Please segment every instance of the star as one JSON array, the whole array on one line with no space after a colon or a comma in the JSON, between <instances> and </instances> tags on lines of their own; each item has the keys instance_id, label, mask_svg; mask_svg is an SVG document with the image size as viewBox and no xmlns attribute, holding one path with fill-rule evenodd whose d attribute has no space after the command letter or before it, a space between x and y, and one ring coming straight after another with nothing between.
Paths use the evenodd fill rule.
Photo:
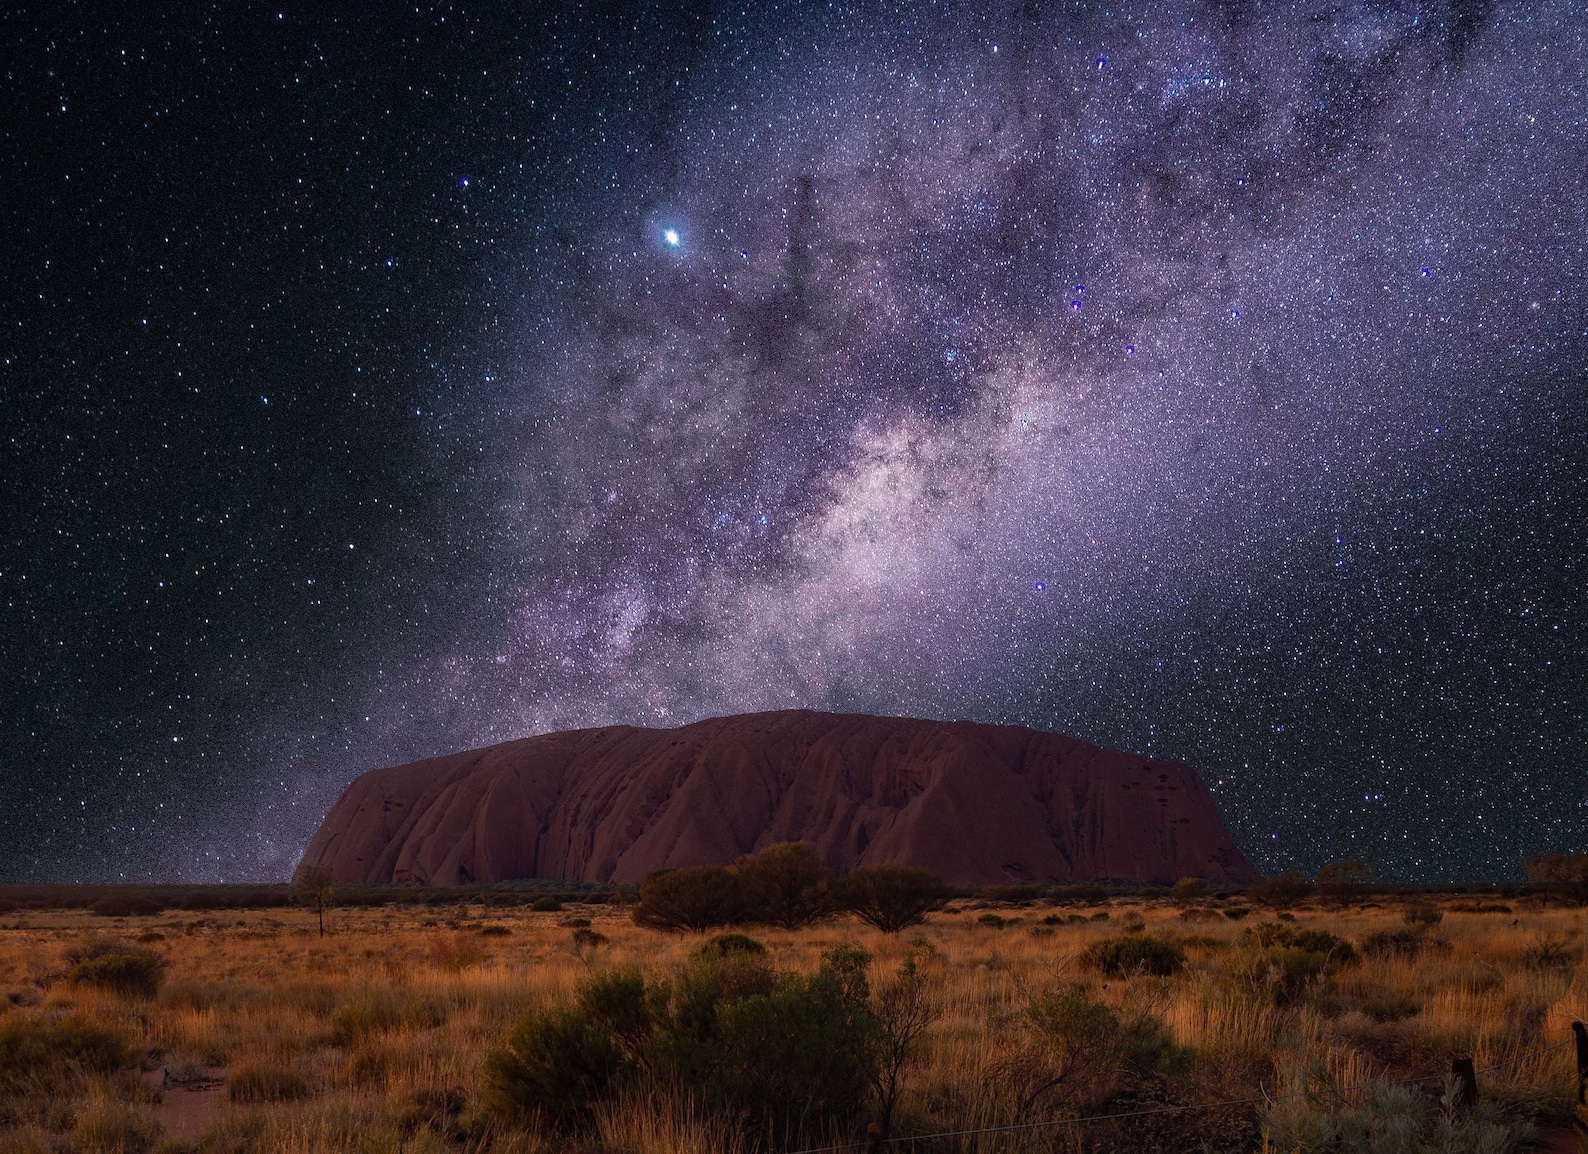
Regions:
<instances>
[{"instance_id":1,"label":"star","mask_svg":"<svg viewBox=\"0 0 1588 1154\"><path fill-rule=\"evenodd\" d=\"M663 239L666 244L671 247L678 247L681 242L680 232L673 228L668 228L663 231Z\"/></svg>"}]
</instances>

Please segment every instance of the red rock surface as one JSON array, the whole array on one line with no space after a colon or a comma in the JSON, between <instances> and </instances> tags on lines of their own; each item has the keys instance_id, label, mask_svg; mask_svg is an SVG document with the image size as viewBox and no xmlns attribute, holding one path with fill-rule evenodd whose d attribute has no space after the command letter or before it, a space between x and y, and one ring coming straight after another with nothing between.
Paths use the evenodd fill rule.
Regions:
<instances>
[{"instance_id":1,"label":"red rock surface","mask_svg":"<svg viewBox=\"0 0 1588 1154\"><path fill-rule=\"evenodd\" d=\"M772 843L807 841L841 874L859 866L890 864L924 867L959 885L1114 880L1168 884L1185 875L1240 882L1257 876L1223 827L1210 795L1190 767L1093 747L1070 737L1013 727L785 710L712 719L668 731L621 726L554 733L366 773L352 783L319 828L302 861L330 864L339 883L459 884L535 877L635 883L655 869L727 862Z\"/></svg>"}]
</instances>

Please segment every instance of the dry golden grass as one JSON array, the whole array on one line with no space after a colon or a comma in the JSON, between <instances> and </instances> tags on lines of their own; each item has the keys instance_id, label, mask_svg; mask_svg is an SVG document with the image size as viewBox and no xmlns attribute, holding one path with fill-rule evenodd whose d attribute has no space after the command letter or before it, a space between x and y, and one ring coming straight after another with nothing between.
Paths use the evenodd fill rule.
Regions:
<instances>
[{"instance_id":1,"label":"dry golden grass","mask_svg":"<svg viewBox=\"0 0 1588 1154\"><path fill-rule=\"evenodd\" d=\"M178 912L110 921L75 911L26 911L0 917L0 1022L76 1016L115 1030L148 1056L141 1074L72 1075L0 1086L0 1150L550 1151L567 1144L530 1135L494 1132L475 1112L483 1058L528 1006L568 996L592 968L627 964L657 975L682 962L700 939L639 929L617 908L596 906L546 913L476 907L443 910L407 907L334 910L322 939L308 910ZM1448 915L1432 933L1441 944L1414 957L1370 957L1298 1003L1277 1004L1232 977L1242 931L1262 918L1186 920L1173 906L1115 900L1107 921L1041 919L1073 910L1011 909L1003 928L978 923L979 910L946 911L925 927L890 938L847 920L799 932L753 929L780 968L810 972L826 948L847 940L874 954L873 974L891 973L909 950L930 946L925 962L943 1008L908 1083L900 1118L913 1132L970 1128L1008 1120L989 1075L1006 1053L1008 1025L1035 992L1077 982L1123 1016L1160 1021L1180 1053L1157 1074L1125 1084L1137 1107L1291 1093L1308 1108L1371 1109L1374 1082L1440 1075L1456 1055L1475 1059L1485 1096L1507 1108L1502 1123L1534 1117L1551 1126L1570 1112L1570 1022L1588 1016L1583 911L1554 909ZM1264 1126L1291 1106L1269 1114L1257 1105L1147 1120L1121 1138L1120 1123L965 1138L924 1148L941 1150L1256 1149ZM615 1154L736 1154L756 1146L682 1106L636 1100L603 1110L584 1149ZM136 942L166 958L166 984L147 1001L66 980L68 950L105 933ZM1078 966L1080 952L1136 915L1146 932L1182 942L1190 965L1176 978L1101 979ZM1297 927L1324 928L1360 943L1377 931L1403 929L1400 906L1384 898L1382 908L1296 911ZM580 946L559 920L586 917L606 943Z\"/></svg>"}]
</instances>

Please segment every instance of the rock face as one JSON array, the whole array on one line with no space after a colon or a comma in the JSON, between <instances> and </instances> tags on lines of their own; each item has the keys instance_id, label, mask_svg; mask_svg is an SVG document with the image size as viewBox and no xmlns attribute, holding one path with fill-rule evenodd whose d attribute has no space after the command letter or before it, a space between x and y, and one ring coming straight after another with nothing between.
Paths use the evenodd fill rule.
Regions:
<instances>
[{"instance_id":1,"label":"rock face","mask_svg":"<svg viewBox=\"0 0 1588 1154\"><path fill-rule=\"evenodd\" d=\"M731 861L772 843L807 841L839 872L881 863L923 867L962 885L1109 880L1168 884L1185 875L1241 883L1257 876L1226 832L1208 792L1190 767L1097 748L1069 737L1013 727L801 711L729 716L668 730L616 726L548 734L366 773L351 784L317 831L302 862L329 864L338 883L451 885L535 877L635 884L651 870Z\"/></svg>"}]
</instances>

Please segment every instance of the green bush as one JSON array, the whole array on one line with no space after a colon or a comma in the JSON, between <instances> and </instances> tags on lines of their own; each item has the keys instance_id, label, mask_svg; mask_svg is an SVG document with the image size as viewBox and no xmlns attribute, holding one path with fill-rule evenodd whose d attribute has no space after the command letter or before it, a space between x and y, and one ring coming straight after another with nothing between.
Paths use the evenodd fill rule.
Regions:
<instances>
[{"instance_id":1,"label":"green bush","mask_svg":"<svg viewBox=\"0 0 1588 1154\"><path fill-rule=\"evenodd\" d=\"M863 921L886 933L895 933L925 921L927 915L945 905L951 896L951 891L942 880L927 870L892 866L859 868L838 882L836 894L839 907L856 915Z\"/></svg>"},{"instance_id":2,"label":"green bush","mask_svg":"<svg viewBox=\"0 0 1588 1154\"><path fill-rule=\"evenodd\" d=\"M131 1045L118 1033L73 1016L53 1021L11 1012L0 1020L0 1088L17 1091L42 1084L58 1082L75 1072L109 1073L135 1065L139 1058Z\"/></svg>"},{"instance_id":3,"label":"green bush","mask_svg":"<svg viewBox=\"0 0 1588 1154\"><path fill-rule=\"evenodd\" d=\"M616 1097L623 1078L633 1073L610 1034L579 1005L534 1010L517 1025L504 1045L489 1054L484 1065L480 1098L484 1111L510 1126L528 1127L541 1123L564 1129L587 1122L595 1106Z\"/></svg>"},{"instance_id":4,"label":"green bush","mask_svg":"<svg viewBox=\"0 0 1588 1154\"><path fill-rule=\"evenodd\" d=\"M745 920L766 923L792 930L805 927L830 912L834 879L831 869L805 843L786 843L767 847L754 855L740 858L735 867L742 891Z\"/></svg>"},{"instance_id":5,"label":"green bush","mask_svg":"<svg viewBox=\"0 0 1588 1154\"><path fill-rule=\"evenodd\" d=\"M551 896L545 896L537 899L530 904L529 909L534 912L560 912L563 908L562 902Z\"/></svg>"},{"instance_id":6,"label":"green bush","mask_svg":"<svg viewBox=\"0 0 1588 1154\"><path fill-rule=\"evenodd\" d=\"M828 951L815 975L778 974L737 935L724 935L698 950L669 978L648 985L636 969L618 969L597 973L581 983L572 1002L536 1009L486 1060L480 1101L488 1117L511 1126L548 1125L564 1132L586 1129L597 1107L629 1092L651 1096L684 1086L714 1112L738 1118L753 1132L784 1136L824 1134L858 1119L876 1081L879 1022L869 1009L868 955L847 946Z\"/></svg>"},{"instance_id":7,"label":"green bush","mask_svg":"<svg viewBox=\"0 0 1588 1154\"><path fill-rule=\"evenodd\" d=\"M158 955L138 947L128 945L114 948L79 960L69 969L68 978L74 983L108 989L127 997L152 998L157 994L164 977L165 961Z\"/></svg>"},{"instance_id":8,"label":"green bush","mask_svg":"<svg viewBox=\"0 0 1588 1154\"><path fill-rule=\"evenodd\" d=\"M870 958L859 951L841 947L829 953L815 976L785 975L770 992L730 1002L721 1008L706 1091L726 1110L749 1121L751 1130L788 1137L800 1133L808 1121L821 1120L824 1129L852 1123L863 1110L874 1074L874 1044L877 1028L866 1007L870 989L865 970Z\"/></svg>"},{"instance_id":9,"label":"green bush","mask_svg":"<svg viewBox=\"0 0 1588 1154\"><path fill-rule=\"evenodd\" d=\"M1324 955L1334 969L1356 964L1360 959L1351 942L1327 931L1315 929L1301 930L1275 923L1267 923L1250 928L1241 937L1242 944L1263 948L1276 947L1295 948Z\"/></svg>"},{"instance_id":10,"label":"green bush","mask_svg":"<svg viewBox=\"0 0 1588 1154\"><path fill-rule=\"evenodd\" d=\"M1300 930L1278 923L1266 923L1245 931L1240 940L1245 952L1236 964L1254 987L1266 990L1278 1003L1290 1002L1319 987L1341 969L1359 962L1360 956L1349 941L1323 930Z\"/></svg>"},{"instance_id":11,"label":"green bush","mask_svg":"<svg viewBox=\"0 0 1588 1154\"><path fill-rule=\"evenodd\" d=\"M1081 964L1108 976L1143 974L1155 976L1170 976L1181 971L1185 966L1186 958L1183 950L1172 941L1133 933L1099 940L1086 947L1080 955Z\"/></svg>"},{"instance_id":12,"label":"green bush","mask_svg":"<svg viewBox=\"0 0 1588 1154\"><path fill-rule=\"evenodd\" d=\"M631 917L637 925L657 929L702 931L721 926L735 924L744 919L745 903L739 876L734 870L720 866L703 866L655 872L647 876L640 889L640 897Z\"/></svg>"}]
</instances>

